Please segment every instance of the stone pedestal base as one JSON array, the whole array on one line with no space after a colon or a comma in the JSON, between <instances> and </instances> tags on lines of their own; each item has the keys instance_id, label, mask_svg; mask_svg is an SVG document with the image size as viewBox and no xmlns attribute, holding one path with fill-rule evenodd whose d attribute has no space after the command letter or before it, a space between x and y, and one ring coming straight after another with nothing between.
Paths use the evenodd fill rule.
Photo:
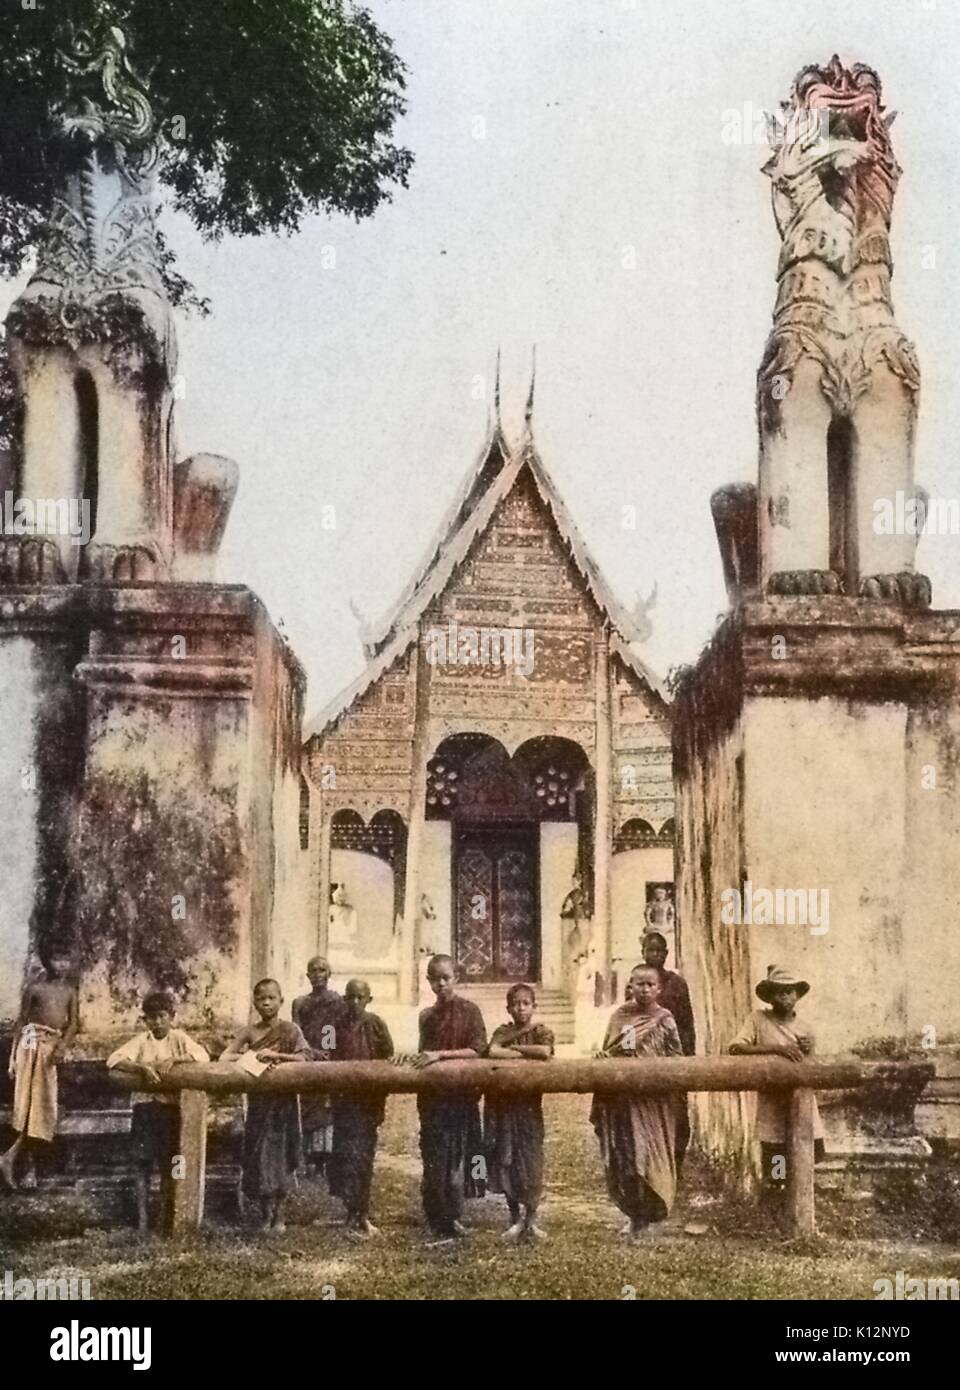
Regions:
<instances>
[{"instance_id":1,"label":"stone pedestal base","mask_svg":"<svg viewBox=\"0 0 960 1390\"><path fill-rule=\"evenodd\" d=\"M0 843L17 846L22 890L0 902L4 994L0 1014L12 1014L22 980L44 938L70 938L80 972L81 1022L86 1041L134 1027L144 990L167 988L179 999L182 1025L231 1028L248 1017L251 983L262 974L299 974L309 949L296 938L295 900L300 897L297 825L302 671L252 592L239 586L185 585L74 586L0 591L0 690L5 690L5 729L37 766L39 779L26 798L0 796Z\"/></svg>"},{"instance_id":2,"label":"stone pedestal base","mask_svg":"<svg viewBox=\"0 0 960 1390\"><path fill-rule=\"evenodd\" d=\"M798 1011L817 1036L818 1052L830 1054L891 1041L929 1048L956 1035L955 984L960 968L960 738L960 613L919 612L868 600L824 597L747 600L734 611L677 691L673 731L678 823L677 852L681 964L689 983L700 1037L708 1052L723 1052L757 1001L753 988L774 962L811 983ZM718 1097L702 1118L717 1147L743 1153L742 1121L735 1108Z\"/></svg>"}]
</instances>

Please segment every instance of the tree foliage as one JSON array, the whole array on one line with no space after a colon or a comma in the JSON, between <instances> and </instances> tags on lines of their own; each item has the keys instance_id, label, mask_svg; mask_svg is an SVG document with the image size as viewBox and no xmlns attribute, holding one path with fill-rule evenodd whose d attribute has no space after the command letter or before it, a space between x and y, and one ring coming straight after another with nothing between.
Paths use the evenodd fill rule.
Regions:
<instances>
[{"instance_id":1,"label":"tree foliage","mask_svg":"<svg viewBox=\"0 0 960 1390\"><path fill-rule=\"evenodd\" d=\"M124 29L135 68L146 80L162 140L158 176L174 207L186 212L206 237L296 230L305 216L320 209L367 217L407 179L412 154L392 141L394 125L404 109L404 66L370 14L344 0L57 0L38 0L35 10L7 0L0 11L0 274L15 274L25 263L40 234L52 197L52 168L48 156L51 102L64 95L69 83L61 56L65 21L92 31L113 23ZM189 299L189 286L175 273L172 255L167 260L168 287L175 302Z\"/></svg>"}]
</instances>

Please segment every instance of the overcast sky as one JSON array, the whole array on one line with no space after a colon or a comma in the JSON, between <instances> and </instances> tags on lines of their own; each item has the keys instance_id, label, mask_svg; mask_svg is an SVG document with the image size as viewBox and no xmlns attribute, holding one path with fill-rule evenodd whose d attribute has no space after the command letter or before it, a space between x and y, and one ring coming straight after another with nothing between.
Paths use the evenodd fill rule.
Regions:
<instances>
[{"instance_id":1,"label":"overcast sky","mask_svg":"<svg viewBox=\"0 0 960 1390\"><path fill-rule=\"evenodd\" d=\"M180 454L206 450L233 455L241 466L240 490L224 544L220 578L250 584L283 626L309 673L308 712L313 714L363 667L351 600L370 615L391 607L483 440L496 350L502 345L504 414L508 434L519 430L533 344L537 346L536 436L542 456L614 590L627 605L658 583L648 660L659 670L695 657L726 603L707 501L713 487L756 474L754 377L771 319L778 247L761 144L724 143L725 112L775 108L799 66L839 54L878 68L887 105L900 111L892 136L904 172L894 212L894 294L899 324L916 341L923 374L917 476L937 497L958 494L956 381L960 380L958 196L960 14L954 0L737 0L370 0L409 68L409 111L398 134L416 158L410 189L362 226L343 218L311 218L298 236L204 244L182 219L165 222L186 273L213 302L213 316L181 325ZM939 606L960 606L957 538L924 539L921 552ZM623 529L623 507L637 506L637 530Z\"/></svg>"}]
</instances>

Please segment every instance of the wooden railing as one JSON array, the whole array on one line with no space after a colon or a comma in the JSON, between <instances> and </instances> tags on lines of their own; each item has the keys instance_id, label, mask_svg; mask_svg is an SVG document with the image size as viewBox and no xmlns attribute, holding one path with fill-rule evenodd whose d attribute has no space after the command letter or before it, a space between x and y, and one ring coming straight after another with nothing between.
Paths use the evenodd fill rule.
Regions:
<instances>
[{"instance_id":1,"label":"wooden railing","mask_svg":"<svg viewBox=\"0 0 960 1390\"><path fill-rule=\"evenodd\" d=\"M203 1218L206 1157L207 1097L247 1092L352 1094L370 1096L404 1093L452 1094L470 1092L502 1097L557 1093L637 1096L678 1092L771 1092L789 1095L787 1147L787 1203L792 1229L798 1236L815 1233L813 1116L815 1091L850 1089L912 1091L916 1096L935 1072L932 1063L832 1061L795 1063L772 1056L716 1056L636 1059L562 1059L547 1062L476 1060L441 1061L422 1068L385 1062L283 1063L256 1078L229 1063L179 1064L153 1089L181 1093L180 1153L185 1171L174 1190L174 1232L198 1228ZM143 1081L114 1073L116 1082L143 1091Z\"/></svg>"}]
</instances>

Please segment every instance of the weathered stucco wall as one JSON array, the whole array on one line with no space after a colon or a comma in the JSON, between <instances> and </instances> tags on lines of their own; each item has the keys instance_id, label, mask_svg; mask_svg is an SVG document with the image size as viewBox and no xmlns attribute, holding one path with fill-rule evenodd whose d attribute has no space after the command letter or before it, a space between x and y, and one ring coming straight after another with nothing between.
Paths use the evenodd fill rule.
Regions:
<instances>
[{"instance_id":1,"label":"weathered stucco wall","mask_svg":"<svg viewBox=\"0 0 960 1390\"><path fill-rule=\"evenodd\" d=\"M75 627L77 602L67 589L0 594L0 720L5 746L0 773L0 870L4 890L0 894L0 1022L13 1020L18 1010L23 977L38 967L36 951L43 941L68 935L70 904L65 893L65 849L73 818L83 764L84 695L70 677L86 643L83 626Z\"/></svg>"},{"instance_id":2,"label":"weathered stucco wall","mask_svg":"<svg viewBox=\"0 0 960 1390\"><path fill-rule=\"evenodd\" d=\"M0 723L6 732L0 784L0 873L4 887L0 908L0 1020L12 1020L16 1014L30 950L30 923L37 886L37 829L39 817L39 789L24 782L23 770L32 764L34 749L32 713L40 700L33 665L34 643L27 637L11 637L0 646Z\"/></svg>"},{"instance_id":3,"label":"weathered stucco wall","mask_svg":"<svg viewBox=\"0 0 960 1390\"><path fill-rule=\"evenodd\" d=\"M249 842L250 885L251 967L253 981L263 975L276 975L288 1000L293 989L299 988L306 956L313 955L305 925L295 903L304 890L308 856L299 848L299 810L302 745L301 739L305 677L290 649L277 632L262 605L253 598L252 627L253 686L249 712L249 747L246 780L250 788L249 821L244 830ZM247 998L242 1018L251 1010L251 1001Z\"/></svg>"},{"instance_id":4,"label":"weathered stucco wall","mask_svg":"<svg viewBox=\"0 0 960 1390\"><path fill-rule=\"evenodd\" d=\"M808 979L812 991L800 1008L816 1034L819 1049L830 1054L882 1037L904 1037L907 1025L902 909L906 867L905 708L900 703L872 704L826 697L816 700L789 698L750 698L744 709L746 876L753 890L805 889L816 894L817 918L826 892L829 915L814 928L804 923L728 927L747 936L757 979L774 962Z\"/></svg>"},{"instance_id":5,"label":"weathered stucco wall","mask_svg":"<svg viewBox=\"0 0 960 1390\"><path fill-rule=\"evenodd\" d=\"M928 1047L960 1041L960 1019L956 983L960 975L960 730L960 700L949 704L921 701L909 711L906 726L906 808L905 881L902 925L904 960L903 981L908 1035Z\"/></svg>"},{"instance_id":6,"label":"weathered stucco wall","mask_svg":"<svg viewBox=\"0 0 960 1390\"><path fill-rule=\"evenodd\" d=\"M73 861L82 876L78 930L79 963L84 1032L98 1034L134 1023L144 989L168 987L184 1002L186 1016L211 1026L218 1020L243 1017L243 984L252 969L249 858L243 832L248 821L247 768L248 711L243 704L157 699L148 701L92 692L85 778Z\"/></svg>"},{"instance_id":7,"label":"weathered stucco wall","mask_svg":"<svg viewBox=\"0 0 960 1390\"><path fill-rule=\"evenodd\" d=\"M29 965L24 947L50 935L73 938L79 968L83 1044L93 1050L136 1020L144 990L165 986L181 1000L181 1017L187 1025L228 1028L247 1016L251 977L275 960L285 902L296 892L298 774L303 676L254 596L240 587L207 585L99 586L55 586L16 597L10 623L0 624L0 699L8 704L7 728L26 764L32 746L37 779L27 801L5 793L0 808L22 860L19 883L2 908L3 989L12 1000ZM33 636L17 635L28 618Z\"/></svg>"},{"instance_id":8,"label":"weathered stucco wall","mask_svg":"<svg viewBox=\"0 0 960 1390\"><path fill-rule=\"evenodd\" d=\"M689 986L697 1030L698 1053L709 1055L722 1054L752 1007L749 942L745 935L722 924L719 914L721 889L740 880L744 862L743 827L743 732L738 721L731 726L720 731L715 741L697 741L694 760L689 757L690 747L675 746L677 804L676 877L678 890L679 964ZM733 1156L744 1168L752 1164L753 1101L751 1096L714 1093L691 1097L698 1141L709 1152ZM695 732L686 721L701 716L703 708L691 701L677 706L678 738L687 741Z\"/></svg>"}]
</instances>

